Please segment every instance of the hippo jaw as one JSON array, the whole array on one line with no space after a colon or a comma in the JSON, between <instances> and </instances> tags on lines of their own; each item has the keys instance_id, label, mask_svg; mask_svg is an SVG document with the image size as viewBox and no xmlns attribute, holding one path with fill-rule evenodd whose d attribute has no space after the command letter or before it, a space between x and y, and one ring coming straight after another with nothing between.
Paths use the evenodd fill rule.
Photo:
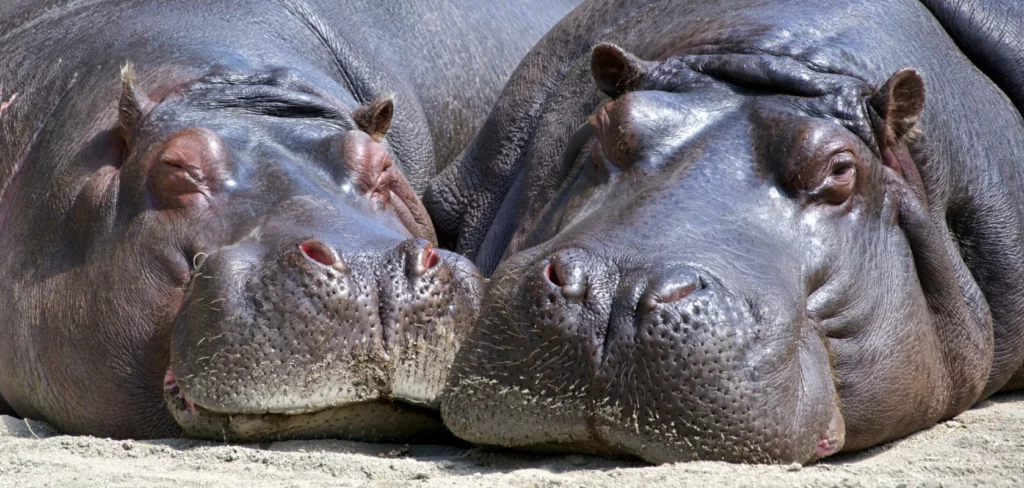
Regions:
<instances>
[{"instance_id":1,"label":"hippo jaw","mask_svg":"<svg viewBox=\"0 0 1024 488\"><path fill-rule=\"evenodd\" d=\"M221 441L249 442L309 438L344 438L382 442L407 441L411 439L429 439L435 442L450 435L442 423L436 406L405 402L398 398L384 398L376 400L358 401L325 408L299 409L285 413L235 413L214 411L195 404L177 383L173 370L169 369L165 381L165 396L167 408L188 436Z\"/></svg>"}]
</instances>

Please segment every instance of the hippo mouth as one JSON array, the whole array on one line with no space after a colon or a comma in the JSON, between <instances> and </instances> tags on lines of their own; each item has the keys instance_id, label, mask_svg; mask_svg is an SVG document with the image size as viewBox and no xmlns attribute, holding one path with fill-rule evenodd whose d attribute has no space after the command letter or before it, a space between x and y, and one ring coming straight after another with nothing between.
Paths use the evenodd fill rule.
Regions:
<instances>
[{"instance_id":1,"label":"hippo mouth","mask_svg":"<svg viewBox=\"0 0 1024 488\"><path fill-rule=\"evenodd\" d=\"M178 382L171 367L165 374L163 390L166 406L188 436L226 442L260 442L299 439L337 438L376 442L389 442L427 440L434 443L455 440L444 426L437 408L402 399L382 399L359 401L319 408L295 409L284 412L251 413L214 410L198 404L192 400Z\"/></svg>"}]
</instances>

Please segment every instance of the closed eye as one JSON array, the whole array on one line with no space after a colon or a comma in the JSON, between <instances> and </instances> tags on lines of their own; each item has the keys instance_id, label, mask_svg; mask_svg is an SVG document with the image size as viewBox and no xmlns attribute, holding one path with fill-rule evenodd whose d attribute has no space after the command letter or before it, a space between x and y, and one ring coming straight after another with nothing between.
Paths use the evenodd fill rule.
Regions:
<instances>
[{"instance_id":1,"label":"closed eye","mask_svg":"<svg viewBox=\"0 0 1024 488\"><path fill-rule=\"evenodd\" d=\"M856 158L850 151L843 151L831 157L829 163L829 172L825 179L813 193L821 197L824 202L833 205L838 205L847 201L852 194L856 183Z\"/></svg>"}]
</instances>

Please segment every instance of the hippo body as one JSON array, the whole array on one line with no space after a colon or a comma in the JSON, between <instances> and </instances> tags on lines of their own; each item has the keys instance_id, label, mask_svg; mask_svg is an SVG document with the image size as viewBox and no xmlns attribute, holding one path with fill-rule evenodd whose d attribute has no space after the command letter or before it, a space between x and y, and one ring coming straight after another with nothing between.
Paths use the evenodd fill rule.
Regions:
<instances>
[{"instance_id":1,"label":"hippo body","mask_svg":"<svg viewBox=\"0 0 1024 488\"><path fill-rule=\"evenodd\" d=\"M736 0L705 2L593 0L580 5L542 40L514 73L482 130L457 161L432 182L423 199L442 241L474 259L489 281L479 320L455 360L441 412L448 427L461 438L484 444L636 456L654 462L705 459L751 462L803 462L896 439L951 417L997 391L1024 387L1024 147L1021 7L1011 2Z\"/></svg>"},{"instance_id":2,"label":"hippo body","mask_svg":"<svg viewBox=\"0 0 1024 488\"><path fill-rule=\"evenodd\" d=\"M469 261L433 248L434 232L416 193L459 152L482 121L506 78L531 45L574 5L575 1L467 2L439 0L413 2L282 0L83 2L21 0L0 4L0 249L0 412L49 421L68 433L141 438L190 434L209 438L251 440L303 436L337 436L361 439L400 439L440 429L436 397L479 300L479 275Z\"/></svg>"}]
</instances>

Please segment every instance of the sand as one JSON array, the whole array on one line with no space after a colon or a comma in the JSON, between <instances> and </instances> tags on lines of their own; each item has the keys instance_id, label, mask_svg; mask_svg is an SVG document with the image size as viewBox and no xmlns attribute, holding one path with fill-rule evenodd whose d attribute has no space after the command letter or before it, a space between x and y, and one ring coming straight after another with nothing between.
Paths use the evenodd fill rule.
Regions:
<instances>
[{"instance_id":1,"label":"sand","mask_svg":"<svg viewBox=\"0 0 1024 488\"><path fill-rule=\"evenodd\" d=\"M184 439L128 441L60 435L44 423L0 416L0 487L55 486L142 486L163 487L250 486L254 487L397 486L478 488L493 486L563 487L750 486L846 487L875 486L904 487L1024 486L1024 394L1012 394L989 400L953 419L902 440L853 455L846 455L808 466L758 466L705 462L655 466L577 455L546 456L492 451L464 446L412 445L379 445L334 440L281 442L264 444L230 445Z\"/></svg>"}]
</instances>

